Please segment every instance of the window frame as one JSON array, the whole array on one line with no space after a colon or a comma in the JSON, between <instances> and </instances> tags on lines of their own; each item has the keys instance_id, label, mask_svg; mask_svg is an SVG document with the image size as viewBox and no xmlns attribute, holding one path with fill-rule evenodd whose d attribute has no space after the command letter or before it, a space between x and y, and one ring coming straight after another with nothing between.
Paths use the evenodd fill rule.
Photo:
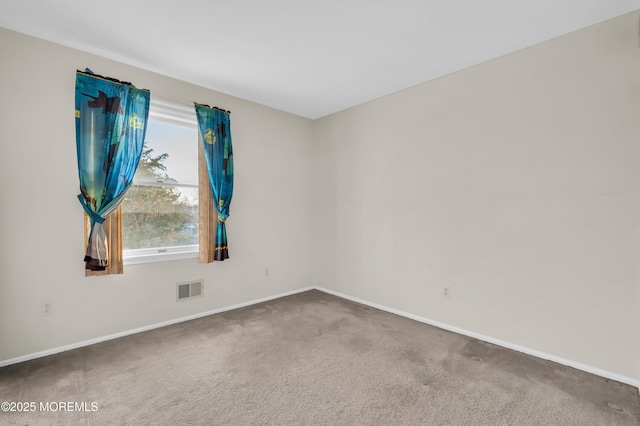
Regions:
<instances>
[{"instance_id":1,"label":"window frame","mask_svg":"<svg viewBox=\"0 0 640 426\"><path fill-rule=\"evenodd\" d=\"M199 258L200 242L198 244L125 250L122 251L123 265L131 265L176 260ZM179 126L193 128L198 132L198 144L200 144L200 139L195 111L193 107L191 107L155 97L151 97L148 120L160 121ZM145 186L197 188L199 193L198 208L200 210L200 197L202 193L201 184L186 184L170 182L159 182L134 180L133 184ZM194 163L199 164L199 158L195 158ZM197 154L200 158L200 147ZM198 233L199 241L202 236Z\"/></svg>"}]
</instances>

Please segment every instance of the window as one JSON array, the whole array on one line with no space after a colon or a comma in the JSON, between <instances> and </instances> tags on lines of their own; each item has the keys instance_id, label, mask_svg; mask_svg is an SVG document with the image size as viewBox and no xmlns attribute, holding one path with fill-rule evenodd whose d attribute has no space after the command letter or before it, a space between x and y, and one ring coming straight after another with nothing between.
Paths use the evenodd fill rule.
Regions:
<instances>
[{"instance_id":1,"label":"window","mask_svg":"<svg viewBox=\"0 0 640 426\"><path fill-rule=\"evenodd\" d=\"M199 222L198 217L198 148L199 140L195 113L193 107L183 106L151 98L144 149L133 183L122 204L122 243L124 264L132 264L177 259L198 257Z\"/></svg>"}]
</instances>

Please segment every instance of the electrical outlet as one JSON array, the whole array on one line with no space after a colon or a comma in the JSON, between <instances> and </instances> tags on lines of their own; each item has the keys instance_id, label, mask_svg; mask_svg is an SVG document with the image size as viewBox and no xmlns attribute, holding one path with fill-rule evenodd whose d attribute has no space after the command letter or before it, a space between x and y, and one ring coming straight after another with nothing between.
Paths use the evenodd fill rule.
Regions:
<instances>
[{"instance_id":1,"label":"electrical outlet","mask_svg":"<svg viewBox=\"0 0 640 426\"><path fill-rule=\"evenodd\" d=\"M270 276L269 275L269 268L265 268L264 271L265 278L266 277Z\"/></svg>"},{"instance_id":2,"label":"electrical outlet","mask_svg":"<svg viewBox=\"0 0 640 426\"><path fill-rule=\"evenodd\" d=\"M443 289L443 297L448 299L451 298L451 287L449 286L444 286Z\"/></svg>"},{"instance_id":3,"label":"electrical outlet","mask_svg":"<svg viewBox=\"0 0 640 426\"><path fill-rule=\"evenodd\" d=\"M52 301L48 300L41 303L40 307L41 317L50 316L53 314L53 306Z\"/></svg>"}]
</instances>

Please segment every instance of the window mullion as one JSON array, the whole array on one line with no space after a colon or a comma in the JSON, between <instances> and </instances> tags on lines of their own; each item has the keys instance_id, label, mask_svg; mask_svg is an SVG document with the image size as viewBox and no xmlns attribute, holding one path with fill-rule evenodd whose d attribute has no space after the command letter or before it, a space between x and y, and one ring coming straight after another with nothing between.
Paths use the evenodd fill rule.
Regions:
<instances>
[{"instance_id":1,"label":"window mullion","mask_svg":"<svg viewBox=\"0 0 640 426\"><path fill-rule=\"evenodd\" d=\"M189 188L198 188L198 184L188 184L176 182L162 181L138 181L134 180L133 185L143 186L162 187L169 187L182 188L180 187Z\"/></svg>"}]
</instances>

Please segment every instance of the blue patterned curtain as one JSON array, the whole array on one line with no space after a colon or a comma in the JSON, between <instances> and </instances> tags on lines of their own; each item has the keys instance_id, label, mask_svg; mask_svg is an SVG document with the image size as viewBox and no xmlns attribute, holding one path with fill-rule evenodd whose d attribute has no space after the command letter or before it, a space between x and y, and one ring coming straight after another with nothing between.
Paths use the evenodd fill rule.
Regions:
<instances>
[{"instance_id":1,"label":"blue patterned curtain","mask_svg":"<svg viewBox=\"0 0 640 426\"><path fill-rule=\"evenodd\" d=\"M78 197L91 222L91 230L85 255L86 269L93 270L105 270L109 261L106 235L102 223L118 207L130 185L139 163L144 142L149 106L150 92L135 88L132 84L98 76L87 70L87 72L78 71L76 75L75 110L77 157L81 193Z\"/></svg>"},{"instance_id":2,"label":"blue patterned curtain","mask_svg":"<svg viewBox=\"0 0 640 426\"><path fill-rule=\"evenodd\" d=\"M229 215L229 209L233 191L234 175L232 142L230 128L229 112L203 105L195 104L196 115L199 129L203 143L213 201L217 209L218 214L214 260L222 261L229 258L228 245L225 222Z\"/></svg>"}]
</instances>

